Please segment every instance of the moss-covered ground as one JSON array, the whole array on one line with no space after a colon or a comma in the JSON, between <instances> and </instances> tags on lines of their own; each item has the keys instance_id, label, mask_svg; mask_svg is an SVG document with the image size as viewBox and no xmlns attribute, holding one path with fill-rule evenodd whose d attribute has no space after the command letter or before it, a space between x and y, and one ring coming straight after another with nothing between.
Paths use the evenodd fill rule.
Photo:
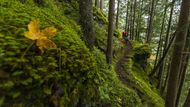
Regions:
<instances>
[{"instance_id":1,"label":"moss-covered ground","mask_svg":"<svg viewBox=\"0 0 190 107\"><path fill-rule=\"evenodd\" d=\"M80 27L77 22L77 2L73 1L69 3L60 2L52 0L45 0L44 5L39 5L33 2L33 0L29 0L25 3L22 3L18 0L0 0L0 106L5 107L46 107L51 104L58 105L61 107L75 107L79 102L88 107L103 107L107 106L110 107L141 107L144 103L154 105L157 107L163 107L163 100L159 95L154 87L150 83L147 77L147 74L143 67L146 66L139 63L134 63L135 59L131 59L131 63L127 63L127 66L131 66L130 75L131 73L130 79L135 88L132 88L123 84L118 78L114 68L115 63L121 58L123 54L122 52L123 46L120 42L120 35L118 30L115 31L114 42L114 62L111 68L107 65L104 53L106 48L107 22L106 18L100 10L94 9L94 15L98 17L94 25L96 33L96 43L93 51L90 52L82 38L82 33ZM58 30L56 36L51 39L57 45L57 49L45 49L43 54L38 48L33 41L26 38L23 33L27 31L27 26L34 18L40 21L40 29L48 27L54 27ZM144 48L138 48L139 44L133 42L134 46L137 44L133 55L144 50Z\"/></svg>"}]
</instances>

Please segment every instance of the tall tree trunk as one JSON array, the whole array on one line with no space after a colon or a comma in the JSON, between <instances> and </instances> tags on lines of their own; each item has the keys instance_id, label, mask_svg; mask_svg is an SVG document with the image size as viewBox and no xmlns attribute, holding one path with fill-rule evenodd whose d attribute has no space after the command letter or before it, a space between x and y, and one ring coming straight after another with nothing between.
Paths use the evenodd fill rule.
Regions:
<instances>
[{"instance_id":1,"label":"tall tree trunk","mask_svg":"<svg viewBox=\"0 0 190 107\"><path fill-rule=\"evenodd\" d=\"M149 74L150 77L154 75L159 68L163 62L163 61L166 57L173 42L176 36L176 32L174 32L171 37L171 39L167 47L165 52L164 52L162 56L159 60L155 67L153 69L151 73L152 74Z\"/></svg>"},{"instance_id":2,"label":"tall tree trunk","mask_svg":"<svg viewBox=\"0 0 190 107\"><path fill-rule=\"evenodd\" d=\"M182 65L180 69L182 70L180 71L182 71L180 76L179 77L179 86L177 94L176 105L176 107L178 106L180 98L183 85L185 78L185 76L189 62L189 57L190 55L187 53L190 53L190 28L189 26L188 35L187 33L187 38L185 46L184 53L182 59Z\"/></svg>"},{"instance_id":3,"label":"tall tree trunk","mask_svg":"<svg viewBox=\"0 0 190 107\"><path fill-rule=\"evenodd\" d=\"M115 4L115 0L110 0L109 3L109 13L108 17L109 23L108 28L108 32L107 47L107 51L106 56L107 62L108 64L112 64L112 56L113 52L111 51L113 51L112 47L113 43L113 38L112 40L114 28L114 22L113 24L114 20L114 12Z\"/></svg>"},{"instance_id":4,"label":"tall tree trunk","mask_svg":"<svg viewBox=\"0 0 190 107\"><path fill-rule=\"evenodd\" d=\"M84 38L90 49L92 50L94 44L95 38L93 26L93 17L92 8L93 10L92 5L92 0L79 0L79 19L82 29Z\"/></svg>"},{"instance_id":5,"label":"tall tree trunk","mask_svg":"<svg viewBox=\"0 0 190 107\"><path fill-rule=\"evenodd\" d=\"M160 39L159 44L157 50L157 54L156 59L158 59L158 56L160 51L159 51L162 46L162 35L164 31L165 21L167 9L167 5L166 6L165 4L164 13L164 14L162 22L161 30L160 35ZM162 78L163 68L162 70L163 66L162 67L163 63L162 63L161 67L159 68L158 77L158 83L159 81L158 85L158 89L161 91L162 82ZM169 0L166 0L166 4L167 4L168 1ZM155 64L156 66L156 62L155 60ZM161 53L160 52L160 54L161 54Z\"/></svg>"},{"instance_id":6,"label":"tall tree trunk","mask_svg":"<svg viewBox=\"0 0 190 107\"><path fill-rule=\"evenodd\" d=\"M95 0L95 7L99 8L100 6L100 1L99 0Z\"/></svg>"},{"instance_id":7,"label":"tall tree trunk","mask_svg":"<svg viewBox=\"0 0 190 107\"><path fill-rule=\"evenodd\" d=\"M190 88L185 102L183 107L190 107Z\"/></svg>"},{"instance_id":8,"label":"tall tree trunk","mask_svg":"<svg viewBox=\"0 0 190 107\"><path fill-rule=\"evenodd\" d=\"M129 11L128 11L128 4L127 3L126 16L125 16L125 31L128 31L128 24L129 22L128 22L129 17L128 16L129 15ZM128 2L129 3L129 2Z\"/></svg>"},{"instance_id":9,"label":"tall tree trunk","mask_svg":"<svg viewBox=\"0 0 190 107\"><path fill-rule=\"evenodd\" d=\"M161 30L160 35L159 39L160 37L159 43L157 49L157 53L155 62L154 67L155 67L159 58L160 49L162 44L162 36L164 31L165 21L167 9L167 5L165 5L164 14L162 21ZM168 1L169 0L166 0L166 4Z\"/></svg>"},{"instance_id":10,"label":"tall tree trunk","mask_svg":"<svg viewBox=\"0 0 190 107\"><path fill-rule=\"evenodd\" d=\"M117 4L117 8L116 21L116 28L118 29L119 16L120 4L120 0L118 0Z\"/></svg>"},{"instance_id":11,"label":"tall tree trunk","mask_svg":"<svg viewBox=\"0 0 190 107\"><path fill-rule=\"evenodd\" d=\"M138 16L136 22L137 23L136 28L136 37L135 37L137 41L140 41L140 34L141 30L140 32L141 27L141 23L142 19L141 21L142 16L143 4L143 0L140 0L138 1L140 5L139 4L139 9L137 8L138 6L136 6L137 10L135 10L139 13L137 14ZM137 2L137 4L138 4L138 3Z\"/></svg>"},{"instance_id":12,"label":"tall tree trunk","mask_svg":"<svg viewBox=\"0 0 190 107\"><path fill-rule=\"evenodd\" d=\"M165 80L161 91L161 95L163 96L166 90L167 85L170 71L171 66L170 62L167 67L167 71L168 71L166 74ZM170 57L169 59L171 59Z\"/></svg>"},{"instance_id":13,"label":"tall tree trunk","mask_svg":"<svg viewBox=\"0 0 190 107\"><path fill-rule=\"evenodd\" d=\"M136 2L138 1L134 0L133 7L133 21L132 26L133 24L132 30L133 28L132 33L134 38L132 39L136 39L135 36L136 38L135 28L136 16Z\"/></svg>"},{"instance_id":14,"label":"tall tree trunk","mask_svg":"<svg viewBox=\"0 0 190 107\"><path fill-rule=\"evenodd\" d=\"M168 24L166 35L164 47L164 51L165 50L168 44L170 32L172 19L173 15L173 12L174 8L175 0L172 1L172 6L171 7L169 19Z\"/></svg>"},{"instance_id":15,"label":"tall tree trunk","mask_svg":"<svg viewBox=\"0 0 190 107\"><path fill-rule=\"evenodd\" d=\"M184 48L186 38L188 22L190 9L190 0L182 0L182 2L180 14L179 20L178 27L176 31L176 36L172 58L171 66L169 78L167 92L166 97L166 101L165 106L168 107L175 107L175 103L177 94L178 85L180 70L180 61L182 57L182 53Z\"/></svg>"},{"instance_id":16,"label":"tall tree trunk","mask_svg":"<svg viewBox=\"0 0 190 107\"><path fill-rule=\"evenodd\" d=\"M127 23L126 21L127 25L127 30L125 30L129 32L129 37L130 35L130 0L128 0L127 5L127 14L128 16L126 17L127 21L126 19Z\"/></svg>"},{"instance_id":17,"label":"tall tree trunk","mask_svg":"<svg viewBox=\"0 0 190 107\"><path fill-rule=\"evenodd\" d=\"M154 15L155 1L156 0L152 0L151 5L150 13L149 20L148 29L147 34L147 38L146 43L150 43L151 41L151 40L153 33L153 25Z\"/></svg>"},{"instance_id":18,"label":"tall tree trunk","mask_svg":"<svg viewBox=\"0 0 190 107\"><path fill-rule=\"evenodd\" d=\"M133 40L133 35L134 37L132 30L133 32L133 14L132 16L133 10L133 3L134 2L130 1L130 14L129 12L130 16L130 21L129 19L130 24L129 25L130 29L129 29L130 31L129 36L130 34L130 39Z\"/></svg>"},{"instance_id":19,"label":"tall tree trunk","mask_svg":"<svg viewBox=\"0 0 190 107\"><path fill-rule=\"evenodd\" d=\"M100 0L100 9L103 10L103 0Z\"/></svg>"},{"instance_id":20,"label":"tall tree trunk","mask_svg":"<svg viewBox=\"0 0 190 107\"><path fill-rule=\"evenodd\" d=\"M167 29L166 34L164 45L163 55L165 52L169 42L169 38L171 26L172 19L174 6L175 0L173 0L172 3L171 9L170 12L169 20ZM165 67L165 59L163 59L163 61L159 68L159 74L158 72L159 81L162 77L162 74ZM159 83L160 85L158 86L161 86L161 82Z\"/></svg>"}]
</instances>

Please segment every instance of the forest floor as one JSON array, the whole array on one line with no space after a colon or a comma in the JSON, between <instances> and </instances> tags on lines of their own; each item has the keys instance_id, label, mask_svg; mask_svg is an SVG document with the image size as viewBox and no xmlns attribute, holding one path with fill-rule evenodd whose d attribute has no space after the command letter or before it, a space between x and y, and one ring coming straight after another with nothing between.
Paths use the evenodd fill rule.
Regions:
<instances>
[{"instance_id":1,"label":"forest floor","mask_svg":"<svg viewBox=\"0 0 190 107\"><path fill-rule=\"evenodd\" d=\"M124 66L126 65L124 64L126 61L127 63L130 57L130 52L131 52L133 48L131 43L129 41L127 42L126 43L126 47L125 45L124 52L125 52L123 57L116 63L116 72L120 80L121 80L123 84L127 84L128 86L132 86L128 83L130 83L128 78L127 78L129 75L127 69L126 70Z\"/></svg>"}]
</instances>

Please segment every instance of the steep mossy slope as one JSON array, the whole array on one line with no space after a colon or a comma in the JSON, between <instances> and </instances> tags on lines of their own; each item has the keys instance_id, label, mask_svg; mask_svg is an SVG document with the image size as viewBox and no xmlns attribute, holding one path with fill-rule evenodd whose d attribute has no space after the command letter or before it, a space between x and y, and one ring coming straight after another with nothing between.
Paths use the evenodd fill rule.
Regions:
<instances>
[{"instance_id":1,"label":"steep mossy slope","mask_svg":"<svg viewBox=\"0 0 190 107\"><path fill-rule=\"evenodd\" d=\"M87 106L96 106L131 107L141 107L141 101L135 91L122 84L117 77L115 71L110 69L106 62L104 54L99 49L95 47L93 52L90 52L82 39L82 34L79 26L74 19L70 19L71 15L65 15L67 8L62 6L68 5L70 4L61 3L50 0L46 0L42 7L32 2L34 0L29 0L23 4L18 1L20 0L0 0L0 77L0 106L7 107L13 106L16 107L46 107L51 104L58 105L62 107L72 107L80 103ZM54 26L57 30L57 35L52 40L57 45L57 49L52 49L44 50L43 55L34 42L24 37L24 34L27 30L27 25L34 19L40 20L40 29ZM78 14L76 12L73 16Z\"/></svg>"},{"instance_id":2,"label":"steep mossy slope","mask_svg":"<svg viewBox=\"0 0 190 107\"><path fill-rule=\"evenodd\" d=\"M148 58L150 57L151 51L150 47L146 44L141 44L135 41L131 41L133 49L132 50L130 53L130 57L128 57L128 61L124 64L125 69L127 69L127 71L129 83L128 82L130 88L135 90L137 90L136 91L141 99L143 103L143 106L158 107L164 107L164 101L162 97L159 94L157 90L154 85L153 86L148 76L151 70L151 67L149 63L150 63Z\"/></svg>"}]
</instances>

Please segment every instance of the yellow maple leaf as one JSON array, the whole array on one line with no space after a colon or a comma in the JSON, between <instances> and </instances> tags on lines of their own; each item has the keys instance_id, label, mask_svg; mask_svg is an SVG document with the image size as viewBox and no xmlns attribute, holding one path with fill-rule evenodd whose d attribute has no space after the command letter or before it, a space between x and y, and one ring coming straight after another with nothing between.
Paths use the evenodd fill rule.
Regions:
<instances>
[{"instance_id":1,"label":"yellow maple leaf","mask_svg":"<svg viewBox=\"0 0 190 107\"><path fill-rule=\"evenodd\" d=\"M36 45L38 46L42 53L43 53L43 49L46 48L44 49L56 48L56 44L48 38L54 37L55 36L57 31L56 28L52 27L49 27L44 29L40 31L39 25L39 21L38 20L35 20L31 21L28 25L28 30L30 31L25 32L24 36L29 39L34 40L36 40Z\"/></svg>"},{"instance_id":2,"label":"yellow maple leaf","mask_svg":"<svg viewBox=\"0 0 190 107\"><path fill-rule=\"evenodd\" d=\"M40 36L39 22L36 20L31 21L28 25L28 30L30 31L26 32L25 32L24 36L32 40L37 40Z\"/></svg>"}]
</instances>

